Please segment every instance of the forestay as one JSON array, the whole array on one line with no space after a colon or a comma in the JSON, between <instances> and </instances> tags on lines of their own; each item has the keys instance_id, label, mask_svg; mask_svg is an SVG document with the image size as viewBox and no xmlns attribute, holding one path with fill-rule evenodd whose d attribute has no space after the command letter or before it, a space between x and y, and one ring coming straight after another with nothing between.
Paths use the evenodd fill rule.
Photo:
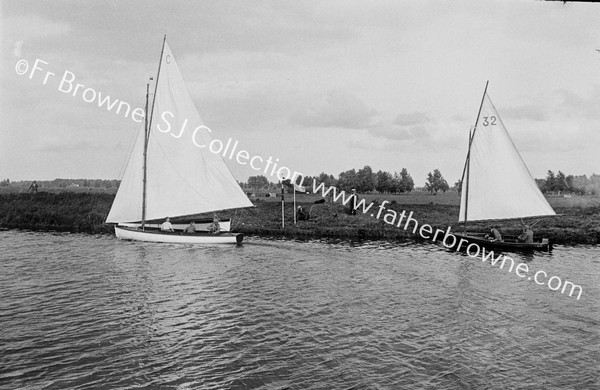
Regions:
<instances>
[{"instance_id":1,"label":"forestay","mask_svg":"<svg viewBox=\"0 0 600 390\"><path fill-rule=\"evenodd\" d=\"M211 140L208 128L204 126L190 96L176 62L169 47L165 42L157 88L152 125L149 134L147 157L147 201L146 216L147 220L243 207L251 207L252 205L220 156L211 152L208 147ZM115 199L107 219L107 223L142 221L143 167L142 157L144 146L144 136L142 133L137 140Z\"/></svg>"},{"instance_id":2,"label":"forestay","mask_svg":"<svg viewBox=\"0 0 600 390\"><path fill-rule=\"evenodd\" d=\"M507 219L540 216L555 215L554 211L542 194L513 143L505 127L487 93L484 96L480 113L474 132L467 164L468 176L463 177L459 222L463 221Z\"/></svg>"}]
</instances>

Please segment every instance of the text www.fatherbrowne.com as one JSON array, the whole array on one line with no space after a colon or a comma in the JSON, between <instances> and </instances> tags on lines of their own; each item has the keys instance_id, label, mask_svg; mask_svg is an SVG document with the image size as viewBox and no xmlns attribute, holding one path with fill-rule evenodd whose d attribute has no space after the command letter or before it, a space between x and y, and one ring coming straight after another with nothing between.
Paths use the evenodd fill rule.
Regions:
<instances>
[{"instance_id":1,"label":"text www.fatherbrowne.com","mask_svg":"<svg viewBox=\"0 0 600 390\"><path fill-rule=\"evenodd\" d=\"M509 260L508 273L513 271L518 277L523 278L527 277L529 281L533 280L537 285L546 285L552 291L559 291L563 294L570 288L568 293L570 297L577 291L577 300L579 300L583 292L582 287L567 280L563 282L559 276L549 276L545 271L540 270L531 275L528 264L522 263L515 264L515 260L508 256L501 254L497 255L492 251L486 252L485 248L480 246L476 243L469 243L464 238L459 239L451 233L450 226L445 230L435 229L427 224L419 225L411 210L407 216L404 209L400 214L394 210L384 208L388 201L384 200L377 208L377 214L371 212L370 216L379 219L383 216L383 221L388 224L406 230L412 226L412 233L434 242L439 241L447 248L464 249L467 255L473 258L480 258L484 263L489 260L490 265L494 266L499 263L499 269L503 269ZM330 186L326 189L325 184L321 183L317 186L316 181L313 181L313 193L320 193L325 198L329 195L334 202L340 201L344 206L352 201L351 207L355 210L360 210L364 214L368 213L374 205L372 202L367 205L364 198L357 202L354 194L347 194L343 191L339 191L336 187Z\"/></svg>"}]
</instances>

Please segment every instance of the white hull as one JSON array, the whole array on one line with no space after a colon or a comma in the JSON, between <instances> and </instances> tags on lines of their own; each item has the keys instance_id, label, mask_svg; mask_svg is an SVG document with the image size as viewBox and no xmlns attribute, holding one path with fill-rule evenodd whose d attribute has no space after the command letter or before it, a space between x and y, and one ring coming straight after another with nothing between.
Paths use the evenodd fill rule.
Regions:
<instances>
[{"instance_id":1,"label":"white hull","mask_svg":"<svg viewBox=\"0 0 600 390\"><path fill-rule=\"evenodd\" d=\"M115 226L115 232L118 239L149 242L166 243L193 244L240 244L243 239L243 233L226 233L220 234L202 233L190 234L163 232L154 230L138 230L134 228Z\"/></svg>"},{"instance_id":2,"label":"white hull","mask_svg":"<svg viewBox=\"0 0 600 390\"><path fill-rule=\"evenodd\" d=\"M229 232L231 227L231 220L224 220L219 222L220 232ZM198 221L195 225L197 231L208 231L208 227L213 223L209 222L203 223ZM141 223L119 223L119 226L134 228L139 228L141 225ZM179 231L183 231L190 224L172 224L174 230ZM156 224L146 223L145 226L149 228L160 229L161 224Z\"/></svg>"}]
</instances>

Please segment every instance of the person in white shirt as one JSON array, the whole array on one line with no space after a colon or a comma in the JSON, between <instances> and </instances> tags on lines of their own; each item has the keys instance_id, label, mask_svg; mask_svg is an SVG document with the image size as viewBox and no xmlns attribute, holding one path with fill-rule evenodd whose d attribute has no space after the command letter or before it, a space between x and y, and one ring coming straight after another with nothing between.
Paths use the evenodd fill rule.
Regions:
<instances>
[{"instance_id":1,"label":"person in white shirt","mask_svg":"<svg viewBox=\"0 0 600 390\"><path fill-rule=\"evenodd\" d=\"M170 221L170 219L168 216L163 224L162 222L161 229L163 231L167 231L174 232L173 227Z\"/></svg>"}]
</instances>

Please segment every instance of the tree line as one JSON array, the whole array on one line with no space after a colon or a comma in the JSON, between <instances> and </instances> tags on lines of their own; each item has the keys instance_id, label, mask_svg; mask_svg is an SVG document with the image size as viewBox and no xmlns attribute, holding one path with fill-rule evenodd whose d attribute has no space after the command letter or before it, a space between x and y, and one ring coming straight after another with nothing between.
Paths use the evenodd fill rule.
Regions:
<instances>
[{"instance_id":1,"label":"tree line","mask_svg":"<svg viewBox=\"0 0 600 390\"><path fill-rule=\"evenodd\" d=\"M101 188L118 188L121 180L87 179L64 179L58 178L53 180L37 180L38 186L44 188L59 188L78 187ZM22 181L12 182L7 178L0 183L0 186L23 187L29 187L32 181Z\"/></svg>"},{"instance_id":2,"label":"tree line","mask_svg":"<svg viewBox=\"0 0 600 390\"><path fill-rule=\"evenodd\" d=\"M359 170L353 169L342 172L336 177L330 174L324 173L314 176L306 176L301 184L298 179L296 184L311 187L314 179L316 185L324 183L326 187L333 186L345 191L355 189L360 193L368 193L373 192L394 194L399 193L408 193L415 190L415 182L405 167L399 172L387 172L380 170L375 172L368 165ZM563 193L570 193L584 195L600 195L600 175L592 174L589 178L585 175L565 175L561 170L556 174L550 169L545 179L535 179L538 186L544 194ZM462 189L462 182L460 178L451 188L438 168L428 173L423 189L432 194L452 190L460 193ZM240 183L241 188L253 190L270 190L274 192L281 188L281 184L271 182L264 176L250 176L246 183Z\"/></svg>"},{"instance_id":3,"label":"tree line","mask_svg":"<svg viewBox=\"0 0 600 390\"><path fill-rule=\"evenodd\" d=\"M303 183L295 183L311 188L314 179L317 185L323 183L327 186L334 186L347 192L355 189L360 193L368 193L376 191L380 193L408 193L415 190L415 182L405 167L398 172L387 172L380 170L374 173L371 167L367 165L360 169L352 169L341 173L336 177L330 174L322 173L316 176L305 176ZM566 175L560 170L556 174L550 169L545 179L535 179L538 186L544 194L558 194L567 193L583 195L600 195L600 174L584 175ZM118 188L121 180L85 179L57 179L36 182L40 187L53 188L83 187L96 188ZM428 173L423 189L433 194L440 191L445 192L449 190L460 192L462 188L462 183L459 179L451 188L438 168ZM239 183L242 188L252 190L268 190L274 193L281 188L281 184L271 182L263 175L249 177L245 183ZM32 181L22 181L12 182L8 179L0 180L0 187L28 187Z\"/></svg>"},{"instance_id":4,"label":"tree line","mask_svg":"<svg viewBox=\"0 0 600 390\"><path fill-rule=\"evenodd\" d=\"M551 170L549 170L545 179L535 179L538 186L543 193L548 194L557 193L555 194L570 193L582 195L600 195L600 175L596 174L592 174L589 178L585 175L565 175L561 170L556 174Z\"/></svg>"},{"instance_id":5,"label":"tree line","mask_svg":"<svg viewBox=\"0 0 600 390\"><path fill-rule=\"evenodd\" d=\"M376 191L379 193L391 194L400 193L408 193L415 190L415 184L413 179L405 167L398 172L388 172L380 170L375 173L370 166L366 165L361 169L353 169L342 172L336 177L330 174L324 173L314 176L306 176L300 184L300 177L295 184L312 187L314 180L315 186L324 183L326 187L333 186L344 191L350 191L353 189L360 193L370 193ZM425 184L425 189L431 193L444 192L450 189L449 185L439 170L435 169L433 172L429 172ZM240 183L242 188L256 190L274 190L281 188L280 184L270 182L265 176L260 175L249 177L246 183Z\"/></svg>"},{"instance_id":6,"label":"tree line","mask_svg":"<svg viewBox=\"0 0 600 390\"><path fill-rule=\"evenodd\" d=\"M361 169L353 169L342 172L336 177L323 173L317 176L307 177L304 182L310 185L314 180L317 185L323 183L327 186L334 186L345 191L350 191L353 189L360 193L369 193L375 191L382 193L403 193L413 191L415 187L413 179L405 167L399 172L392 173L380 170L375 173L370 166L366 165Z\"/></svg>"}]
</instances>

